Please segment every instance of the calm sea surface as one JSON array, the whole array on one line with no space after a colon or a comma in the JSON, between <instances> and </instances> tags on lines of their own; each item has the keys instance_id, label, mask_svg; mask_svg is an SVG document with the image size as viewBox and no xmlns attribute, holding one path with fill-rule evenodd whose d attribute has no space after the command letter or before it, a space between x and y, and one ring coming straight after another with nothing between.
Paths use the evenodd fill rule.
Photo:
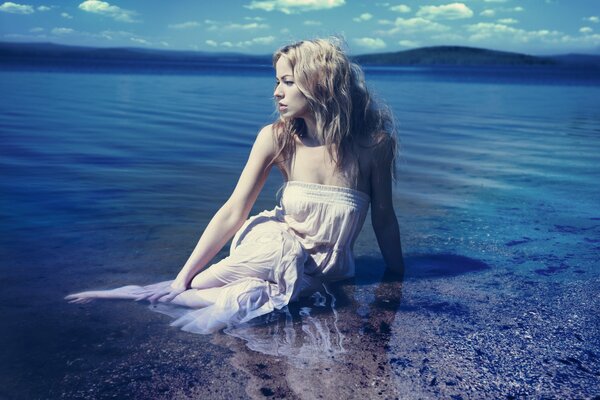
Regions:
<instances>
[{"instance_id":1,"label":"calm sea surface","mask_svg":"<svg viewBox=\"0 0 600 400\"><path fill-rule=\"evenodd\" d=\"M233 189L258 129L274 120L272 93L274 79L269 68L240 68L223 71L203 70L185 74L137 74L131 71L96 73L69 71L0 71L0 309L2 313L0 369L0 398L96 397L103 393L88 375L106 383L105 376L94 365L111 365L113 376L121 370L122 382L111 386L111 395L130 396L145 378L124 373L115 363L148 344L150 335L208 342L206 337L191 338L169 326L167 320L136 303L112 302L83 307L65 304L64 295L86 289L150 283L173 278L185 261L206 224ZM461 309L443 315L467 315L470 332L493 332L510 323L514 338L505 345L523 349L524 333L515 334L524 312L543 313L527 330L535 342L569 340L570 336L541 325L550 319L557 329L568 326L581 337L555 357L551 347L528 349L532 370L523 372L519 355L505 361L499 354L486 362L504 367L472 374L474 378L532 373L532 381L520 381L521 389L489 382L489 397L514 394L535 395L564 393L579 396L599 394L600 386L592 370L599 365L597 312L600 244L600 77L591 73L546 70L414 69L371 68L366 77L374 93L391 107L398 122L401 146L395 200L408 266L402 299L390 324L389 355L389 366L393 378L413 368L424 376L421 357L409 352L402 359L392 353L407 351L401 336L402 327L435 324L442 318L426 304L461 304ZM382 265L376 242L368 222L355 247L360 266ZM424 398L470 392L460 382L437 387L428 375L418 393ZM514 322L489 322L498 309L477 308L484 293L515 312ZM274 207L281 177L274 171L252 212ZM437 329L436 348L448 348L462 340ZM559 367L574 370L548 378L541 371ZM397 392L407 394L399 380L389 379ZM551 297L580 291L582 298ZM482 349L490 339L472 336ZM548 379L545 393L535 379ZM170 382L160 396L172 396Z\"/></svg>"}]
</instances>

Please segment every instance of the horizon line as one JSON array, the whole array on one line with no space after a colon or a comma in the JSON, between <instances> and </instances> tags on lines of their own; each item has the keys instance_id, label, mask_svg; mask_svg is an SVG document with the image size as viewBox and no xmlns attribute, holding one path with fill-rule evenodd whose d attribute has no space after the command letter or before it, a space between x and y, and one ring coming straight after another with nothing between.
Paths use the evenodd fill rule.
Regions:
<instances>
[{"instance_id":1,"label":"horizon line","mask_svg":"<svg viewBox=\"0 0 600 400\"><path fill-rule=\"evenodd\" d=\"M135 50L146 50L162 52L198 53L239 55L251 57L270 57L272 53L256 53L256 54L224 50L220 51L202 50L168 49L153 47L119 46L95 46L87 45L65 44L48 41L32 41L28 42L8 41L0 40L0 44L23 45L50 45L75 48L98 49ZM587 56L600 57L600 54L571 52L565 53L537 54L503 50L499 50L491 48L471 46L446 44L442 45L422 46L410 48L403 50L353 54L347 53L351 57L358 57L368 55L393 54L422 49L445 48L459 48L490 51L501 53L539 57L548 57L568 55L583 55Z\"/></svg>"}]
</instances>

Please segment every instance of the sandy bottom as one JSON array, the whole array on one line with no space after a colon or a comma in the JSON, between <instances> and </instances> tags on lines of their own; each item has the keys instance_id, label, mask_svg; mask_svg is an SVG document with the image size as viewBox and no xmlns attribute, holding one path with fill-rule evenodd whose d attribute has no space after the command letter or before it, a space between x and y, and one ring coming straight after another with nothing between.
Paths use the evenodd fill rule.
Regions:
<instances>
[{"instance_id":1,"label":"sandy bottom","mask_svg":"<svg viewBox=\"0 0 600 400\"><path fill-rule=\"evenodd\" d=\"M21 317L2 326L3 343L13 344L4 348L0 384L0 398L23 399L51 398L218 399L273 398L299 399L338 398L352 399L503 398L588 398L600 395L600 349L598 278L588 274L565 282L548 275L532 280L510 271L498 270L476 260L448 254L409 256L405 280L384 274L380 259L358 258L359 273L355 279L330 285L326 291L250 324L207 336L185 333L169 326L170 317L149 311L144 304L124 301L103 301L77 306L63 303L53 287L32 293L27 303L14 300L3 308L7 315L19 311ZM35 309L29 304L55 298Z\"/></svg>"}]
</instances>

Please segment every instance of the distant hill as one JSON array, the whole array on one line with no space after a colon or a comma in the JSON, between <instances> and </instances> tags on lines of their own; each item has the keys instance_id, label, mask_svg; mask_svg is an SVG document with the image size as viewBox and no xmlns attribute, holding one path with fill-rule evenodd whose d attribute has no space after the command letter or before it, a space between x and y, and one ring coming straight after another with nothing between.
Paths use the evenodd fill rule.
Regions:
<instances>
[{"instance_id":1,"label":"distant hill","mask_svg":"<svg viewBox=\"0 0 600 400\"><path fill-rule=\"evenodd\" d=\"M21 63L51 61L61 62L75 61L79 63L87 62L100 64L105 63L115 64L119 62L130 63L182 63L186 64L201 63L233 63L266 64L271 65L271 56L257 56L235 53L229 53L185 51L174 51L137 48L104 48L60 45L51 43L22 43L0 42L0 62Z\"/></svg>"},{"instance_id":2,"label":"distant hill","mask_svg":"<svg viewBox=\"0 0 600 400\"><path fill-rule=\"evenodd\" d=\"M559 63L555 60L547 57L540 57L516 53L499 51L477 48L457 46L437 46L435 47L426 47L397 52L363 55L355 57L355 60L361 64L367 65L371 64L386 65L419 65L428 66L435 65L458 66L483 66L487 65L500 66L545 65L555 65Z\"/></svg>"},{"instance_id":3,"label":"distant hill","mask_svg":"<svg viewBox=\"0 0 600 400\"><path fill-rule=\"evenodd\" d=\"M0 65L55 65L66 66L73 65L96 68L122 66L138 69L162 69L166 68L193 69L197 66L207 64L243 64L261 66L271 66L271 55L251 55L235 53L157 50L141 48L102 48L60 45L51 43L22 43L0 42ZM455 46L437 46L420 48L398 52L360 55L351 58L363 65L435 66L562 66L600 69L600 55L582 55L574 54L550 56L536 56L478 48Z\"/></svg>"},{"instance_id":4,"label":"distant hill","mask_svg":"<svg viewBox=\"0 0 600 400\"><path fill-rule=\"evenodd\" d=\"M391 53L372 54L356 56L354 60L364 65L398 65L421 66L571 66L600 68L600 55L580 55L574 54L550 56L535 56L518 53L500 51L478 48L458 46L436 46L434 47L426 47Z\"/></svg>"}]
</instances>

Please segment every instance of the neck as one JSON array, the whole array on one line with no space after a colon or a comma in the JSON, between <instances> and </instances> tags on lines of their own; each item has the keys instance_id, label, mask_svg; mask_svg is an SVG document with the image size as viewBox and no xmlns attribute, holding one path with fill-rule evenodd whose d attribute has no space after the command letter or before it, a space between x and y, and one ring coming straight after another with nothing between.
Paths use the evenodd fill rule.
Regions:
<instances>
[{"instance_id":1,"label":"neck","mask_svg":"<svg viewBox=\"0 0 600 400\"><path fill-rule=\"evenodd\" d=\"M304 117L303 119L305 123L306 127L306 134L304 138L306 140L312 143L314 143L320 145L325 144L321 142L323 141L322 140L317 133L317 128L315 119L311 117Z\"/></svg>"}]
</instances>

